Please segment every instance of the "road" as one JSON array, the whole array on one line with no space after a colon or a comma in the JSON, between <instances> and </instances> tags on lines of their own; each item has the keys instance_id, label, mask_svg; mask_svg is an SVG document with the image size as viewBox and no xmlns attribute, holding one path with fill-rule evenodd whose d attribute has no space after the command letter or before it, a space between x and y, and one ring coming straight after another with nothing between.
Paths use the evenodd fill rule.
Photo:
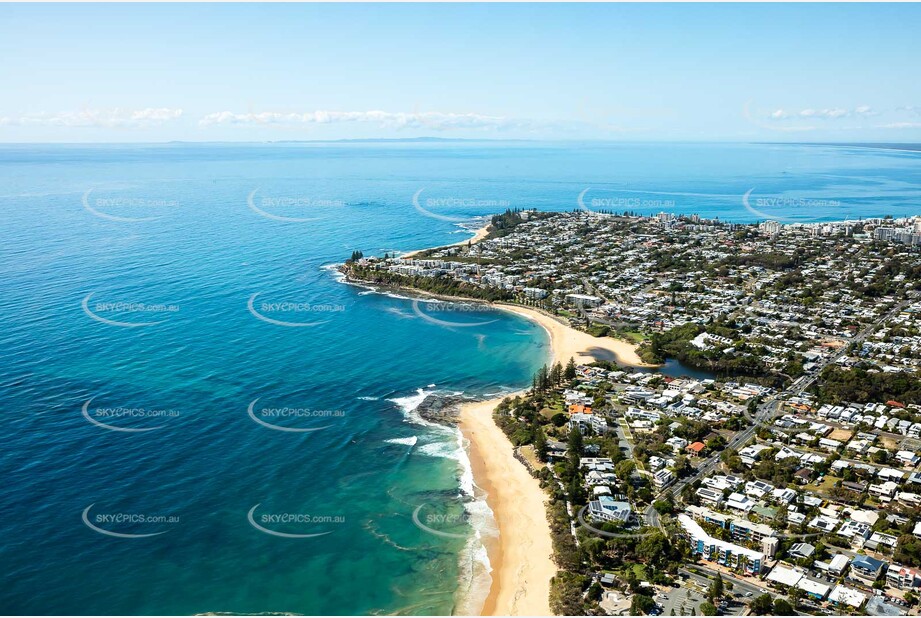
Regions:
<instances>
[{"instance_id":1,"label":"road","mask_svg":"<svg viewBox=\"0 0 921 618\"><path fill-rule=\"evenodd\" d=\"M754 417L747 417L754 423L750 427L736 434L727 444L727 448L737 449L744 446L755 434L759 425L770 426L780 413L784 399L801 394L816 381L824 369L846 355L851 343L860 344L883 324L903 310L911 301L907 300L898 304L891 310L873 322L848 341L848 345L842 346L838 351L822 360L807 374L795 381L787 388L758 405ZM658 497L664 497L668 495L679 496L684 488L713 471L720 463L719 454L715 454L700 462L693 474L662 490ZM647 525L660 526L657 514L651 507L646 511Z\"/></svg>"},{"instance_id":2,"label":"road","mask_svg":"<svg viewBox=\"0 0 921 618\"><path fill-rule=\"evenodd\" d=\"M687 575L702 583L708 590L715 575L720 574L725 582L731 582L733 587L731 593L726 593L732 595L739 594L744 598L747 593L751 593L753 597L766 593L770 593L774 597L776 593L751 581L747 581L730 574L716 571L699 565L694 565L692 568L702 573L695 573L688 569L680 569L679 573Z\"/></svg>"}]
</instances>

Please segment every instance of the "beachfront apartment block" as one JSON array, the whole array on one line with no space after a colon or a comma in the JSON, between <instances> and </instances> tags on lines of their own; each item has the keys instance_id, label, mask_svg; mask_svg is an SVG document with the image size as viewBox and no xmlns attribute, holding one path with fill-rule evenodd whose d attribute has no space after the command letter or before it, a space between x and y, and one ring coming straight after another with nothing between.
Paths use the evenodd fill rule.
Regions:
<instances>
[{"instance_id":1,"label":"beachfront apartment block","mask_svg":"<svg viewBox=\"0 0 921 618\"><path fill-rule=\"evenodd\" d=\"M678 520L690 542L692 552L705 560L712 561L729 568L738 569L750 574L760 574L764 560L764 554L733 543L714 538L705 531L699 523L686 514L678 514Z\"/></svg>"},{"instance_id":2,"label":"beachfront apartment block","mask_svg":"<svg viewBox=\"0 0 921 618\"><path fill-rule=\"evenodd\" d=\"M565 302L572 306L582 308L591 308L600 306L604 301L603 299L597 296L578 293L573 293L565 295Z\"/></svg>"},{"instance_id":3,"label":"beachfront apartment block","mask_svg":"<svg viewBox=\"0 0 921 618\"><path fill-rule=\"evenodd\" d=\"M701 506L689 505L686 510L696 521L702 521L717 525L722 528L730 530L732 540L760 543L766 538L773 537L776 532L770 526L734 516L720 513Z\"/></svg>"}]
</instances>

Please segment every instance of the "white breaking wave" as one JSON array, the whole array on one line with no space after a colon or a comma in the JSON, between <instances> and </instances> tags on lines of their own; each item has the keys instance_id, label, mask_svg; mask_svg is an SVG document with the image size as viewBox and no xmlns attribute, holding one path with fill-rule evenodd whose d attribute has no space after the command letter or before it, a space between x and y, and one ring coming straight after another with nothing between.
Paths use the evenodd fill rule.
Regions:
<instances>
[{"instance_id":1,"label":"white breaking wave","mask_svg":"<svg viewBox=\"0 0 921 618\"><path fill-rule=\"evenodd\" d=\"M321 266L321 270L324 270L332 273L335 281L340 283L345 280L345 275L339 269L339 264L334 263Z\"/></svg>"},{"instance_id":2,"label":"white breaking wave","mask_svg":"<svg viewBox=\"0 0 921 618\"><path fill-rule=\"evenodd\" d=\"M472 532L459 556L460 582L456 597L458 615L479 615L491 588L491 567L486 546L487 539L495 539L498 535L498 528L494 514L488 505L482 491L478 494L464 437L458 428L426 421L416 411L425 398L434 392L435 384L430 384L425 388L420 388L412 395L388 400L400 408L407 422L422 425L434 431L433 440L415 448L412 453L433 457L453 459L457 462L459 488ZM405 444L408 438L396 438L386 442ZM449 394L462 395L461 390Z\"/></svg>"},{"instance_id":3,"label":"white breaking wave","mask_svg":"<svg viewBox=\"0 0 921 618\"><path fill-rule=\"evenodd\" d=\"M418 436L413 436L405 438L397 438L385 440L386 443L404 445L408 446L412 446L416 444L418 440Z\"/></svg>"},{"instance_id":4,"label":"white breaking wave","mask_svg":"<svg viewBox=\"0 0 921 618\"><path fill-rule=\"evenodd\" d=\"M366 396L360 396L356 398L364 401L377 401L381 398L380 397Z\"/></svg>"},{"instance_id":5,"label":"white breaking wave","mask_svg":"<svg viewBox=\"0 0 921 618\"><path fill-rule=\"evenodd\" d=\"M424 455L432 457L453 459L461 463L462 457L454 443L446 441L435 441L423 445L418 449L418 453Z\"/></svg>"},{"instance_id":6,"label":"white breaking wave","mask_svg":"<svg viewBox=\"0 0 921 618\"><path fill-rule=\"evenodd\" d=\"M412 423L424 426L435 426L435 424L428 421L421 417L416 411L420 405L428 395L432 394L435 391L419 388L414 395L403 397L389 399L387 400L397 405L403 414L406 421Z\"/></svg>"},{"instance_id":7,"label":"white breaking wave","mask_svg":"<svg viewBox=\"0 0 921 618\"><path fill-rule=\"evenodd\" d=\"M462 433L456 429L456 444L461 473L459 478L461 491L470 498L464 505L473 534L467 541L459 559L459 566L462 575L457 599L460 615L479 615L488 596L492 581L491 575L492 569L485 542L489 539L494 541L499 533L495 515L487 503L485 494L477 495L471 464Z\"/></svg>"}]
</instances>

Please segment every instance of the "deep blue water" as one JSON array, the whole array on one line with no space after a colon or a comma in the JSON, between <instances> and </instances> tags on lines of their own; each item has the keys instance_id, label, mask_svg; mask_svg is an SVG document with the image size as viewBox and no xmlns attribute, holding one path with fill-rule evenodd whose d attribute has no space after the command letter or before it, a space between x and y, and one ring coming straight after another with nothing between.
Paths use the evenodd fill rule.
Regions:
<instances>
[{"instance_id":1,"label":"deep blue water","mask_svg":"<svg viewBox=\"0 0 921 618\"><path fill-rule=\"evenodd\" d=\"M653 213L663 210L743 221L758 219L743 202L784 220L918 214L921 191L920 153L851 148L761 145L470 144L181 145L135 146L0 146L0 320L0 397L3 446L0 450L0 612L31 614L184 614L213 611L330 614L455 612L477 559L465 537L483 512L457 517L459 486L469 484L454 432L420 423L411 411L421 389L483 395L526 385L549 351L543 330L507 314L454 312L438 316L479 324L449 328L418 317L410 301L340 284L329 267L357 249L375 255L464 239L456 223L509 207L571 210L581 193L588 207ZM441 522L458 536L431 535L412 523L418 507L454 514ZM248 406L260 421L303 432L274 430L249 417ZM248 517L269 531L313 537L289 538L258 530Z\"/></svg>"}]
</instances>

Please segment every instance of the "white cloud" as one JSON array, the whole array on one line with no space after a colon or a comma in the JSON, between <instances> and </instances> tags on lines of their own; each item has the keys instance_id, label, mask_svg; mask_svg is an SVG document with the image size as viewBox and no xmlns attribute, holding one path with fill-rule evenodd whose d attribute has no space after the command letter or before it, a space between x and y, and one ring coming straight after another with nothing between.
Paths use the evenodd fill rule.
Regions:
<instances>
[{"instance_id":1,"label":"white cloud","mask_svg":"<svg viewBox=\"0 0 921 618\"><path fill-rule=\"evenodd\" d=\"M806 108L792 113L780 108L772 112L765 112L771 120L810 119L816 119L833 120L855 116L866 118L879 115L880 114L868 105L861 105L851 110L844 108Z\"/></svg>"},{"instance_id":2,"label":"white cloud","mask_svg":"<svg viewBox=\"0 0 921 618\"><path fill-rule=\"evenodd\" d=\"M524 126L524 123L503 117L482 115L470 113L416 112L398 112L370 111L348 112L318 110L310 112L259 112L237 113L226 111L207 114L199 122L202 126L219 125L253 126L268 125L313 125L343 123L370 123L381 127L398 128L424 128L434 130L465 129L500 129Z\"/></svg>"},{"instance_id":3,"label":"white cloud","mask_svg":"<svg viewBox=\"0 0 921 618\"><path fill-rule=\"evenodd\" d=\"M896 122L882 125L878 125L878 128L895 129L910 129L921 128L921 122Z\"/></svg>"},{"instance_id":4,"label":"white cloud","mask_svg":"<svg viewBox=\"0 0 921 618\"><path fill-rule=\"evenodd\" d=\"M140 127L160 124L182 117L183 109L163 108L148 108L133 110L116 108L112 109L84 109L76 112L70 111L66 112L29 114L15 118L5 118L7 124L25 126L71 127L115 128L120 127Z\"/></svg>"},{"instance_id":5,"label":"white cloud","mask_svg":"<svg viewBox=\"0 0 921 618\"><path fill-rule=\"evenodd\" d=\"M833 119L845 117L851 113L848 110L840 108L826 109L817 110L809 108L810 109L805 109L799 112L799 116L805 118L811 118L816 117L820 118Z\"/></svg>"}]
</instances>

